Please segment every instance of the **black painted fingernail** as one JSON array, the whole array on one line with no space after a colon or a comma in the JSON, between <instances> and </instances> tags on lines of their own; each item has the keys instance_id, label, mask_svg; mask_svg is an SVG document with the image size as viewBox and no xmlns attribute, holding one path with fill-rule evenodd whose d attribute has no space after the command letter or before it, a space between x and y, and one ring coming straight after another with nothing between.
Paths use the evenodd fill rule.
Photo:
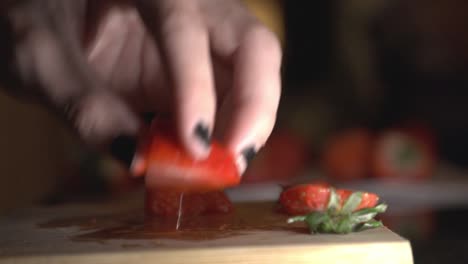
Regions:
<instances>
[{"instance_id":1,"label":"black painted fingernail","mask_svg":"<svg viewBox=\"0 0 468 264\"><path fill-rule=\"evenodd\" d=\"M111 154L115 158L124 163L129 168L130 168L136 151L137 145L137 143L134 137L128 136L119 136L113 140L110 146L110 150Z\"/></svg>"},{"instance_id":2,"label":"black painted fingernail","mask_svg":"<svg viewBox=\"0 0 468 264\"><path fill-rule=\"evenodd\" d=\"M207 147L209 147L211 144L211 137L210 132L208 126L207 126L201 122L199 122L196 126L194 132L195 136Z\"/></svg>"},{"instance_id":3,"label":"black painted fingernail","mask_svg":"<svg viewBox=\"0 0 468 264\"><path fill-rule=\"evenodd\" d=\"M249 147L245 149L241 152L241 153L245 160L247 165L248 166L252 161L256 155L256 152L254 147Z\"/></svg>"}]
</instances>

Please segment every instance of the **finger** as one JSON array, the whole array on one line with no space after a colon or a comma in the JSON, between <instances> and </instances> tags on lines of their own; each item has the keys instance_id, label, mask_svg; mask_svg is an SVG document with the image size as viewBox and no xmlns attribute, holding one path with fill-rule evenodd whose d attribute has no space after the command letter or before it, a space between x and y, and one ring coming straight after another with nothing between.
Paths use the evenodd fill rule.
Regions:
<instances>
[{"instance_id":1,"label":"finger","mask_svg":"<svg viewBox=\"0 0 468 264\"><path fill-rule=\"evenodd\" d=\"M117 158L123 158L125 162L130 163L134 150L132 146L136 144L136 140L131 138L137 135L140 128L140 121L121 98L109 92L90 69L80 49L77 39L70 35L59 32L44 30L34 34L23 43L19 52L20 68L24 70L25 76L32 76L29 82L42 88L43 94L49 104L66 118L71 124L83 141L90 146L101 148L109 145ZM122 152L123 145L127 150ZM122 144L123 140L127 143Z\"/></svg>"},{"instance_id":2,"label":"finger","mask_svg":"<svg viewBox=\"0 0 468 264\"><path fill-rule=\"evenodd\" d=\"M214 88L208 34L206 28L198 10L197 1L175 0L163 0L147 5L143 5L142 12L151 31L157 34L164 58L173 87L173 103L177 120L179 135L182 143L195 158L205 158L208 154L214 122L216 100ZM154 12L158 12L159 23L153 22ZM143 2L148 4L148 0Z\"/></svg>"},{"instance_id":3,"label":"finger","mask_svg":"<svg viewBox=\"0 0 468 264\"><path fill-rule=\"evenodd\" d=\"M280 45L274 34L261 26L253 26L242 37L242 41L234 54L233 88L223 105L222 114L218 120L222 119L226 120L222 126L224 126L223 137L229 148L236 153L239 172L244 172L249 162L260 148L264 145L272 131L276 121L276 117L281 91L280 82L281 50Z\"/></svg>"}]
</instances>

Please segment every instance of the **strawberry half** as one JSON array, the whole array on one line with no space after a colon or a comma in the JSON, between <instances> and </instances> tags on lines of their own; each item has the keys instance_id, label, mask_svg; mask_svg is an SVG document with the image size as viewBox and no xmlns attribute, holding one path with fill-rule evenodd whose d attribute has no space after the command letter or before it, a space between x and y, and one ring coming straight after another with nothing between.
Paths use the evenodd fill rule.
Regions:
<instances>
[{"instance_id":1,"label":"strawberry half","mask_svg":"<svg viewBox=\"0 0 468 264\"><path fill-rule=\"evenodd\" d=\"M387 205L383 204L378 204L379 197L375 194L364 192L353 192L349 190L336 190L332 187L322 184L305 184L289 188L282 192L280 198L280 202L283 207L289 214L297 215L288 219L288 223L299 222L306 222L309 228L312 233L334 233L343 234L382 226L381 222L373 219L378 213L382 213L386 211Z\"/></svg>"},{"instance_id":2,"label":"strawberry half","mask_svg":"<svg viewBox=\"0 0 468 264\"><path fill-rule=\"evenodd\" d=\"M330 189L329 185L325 184L305 184L303 185L298 185L285 189L281 194L279 200L282 207L288 214L293 215L297 215L304 214L308 213L312 211L321 211L325 209L328 203L330 195Z\"/></svg>"},{"instance_id":3,"label":"strawberry half","mask_svg":"<svg viewBox=\"0 0 468 264\"><path fill-rule=\"evenodd\" d=\"M378 204L379 198L376 194L367 192L361 192L361 201L359 205L354 209L355 211L376 206ZM353 194L353 191L344 189L339 189L335 191L339 197L341 202L341 207L345 201Z\"/></svg>"},{"instance_id":4,"label":"strawberry half","mask_svg":"<svg viewBox=\"0 0 468 264\"><path fill-rule=\"evenodd\" d=\"M220 190L240 184L240 177L235 162L234 155L217 142L214 142L211 146L211 150L209 156L203 160L197 160L193 158L188 154L177 140L176 135L171 128L171 126L154 122L149 132L139 149L133 169L133 175L141 175L145 174L146 187L149 189L165 189L180 192L204 192Z\"/></svg>"},{"instance_id":5,"label":"strawberry half","mask_svg":"<svg viewBox=\"0 0 468 264\"><path fill-rule=\"evenodd\" d=\"M224 192L218 191L203 193L187 193L183 194L179 192L151 189L153 190L147 190L145 194L145 207L146 215L149 216L175 217L179 215L179 209L182 216L193 216L207 214L221 214L233 212L233 206L231 202Z\"/></svg>"},{"instance_id":6,"label":"strawberry half","mask_svg":"<svg viewBox=\"0 0 468 264\"><path fill-rule=\"evenodd\" d=\"M304 214L315 211L322 211L326 210L330 200L332 187L328 184L324 183L315 183L313 184L306 184L298 185L285 189L280 196L280 203L286 212L291 215L297 215ZM379 198L376 194L365 192L361 192L361 203L354 209L357 210L373 207L377 205ZM343 203L354 193L350 190L343 189L339 189L335 191L339 198L339 207L343 206Z\"/></svg>"}]
</instances>

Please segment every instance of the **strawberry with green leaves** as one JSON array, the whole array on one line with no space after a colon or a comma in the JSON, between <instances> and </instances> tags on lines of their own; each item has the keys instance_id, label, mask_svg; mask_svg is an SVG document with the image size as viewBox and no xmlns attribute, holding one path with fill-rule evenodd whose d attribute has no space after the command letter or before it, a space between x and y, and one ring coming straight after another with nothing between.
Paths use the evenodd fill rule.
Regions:
<instances>
[{"instance_id":1,"label":"strawberry with green leaves","mask_svg":"<svg viewBox=\"0 0 468 264\"><path fill-rule=\"evenodd\" d=\"M432 176L437 165L437 143L436 136L431 128L420 124L411 124L400 127L387 129L377 138L371 161L371 166L372 176L384 180L411 181L422 181L427 180Z\"/></svg>"},{"instance_id":2,"label":"strawberry with green leaves","mask_svg":"<svg viewBox=\"0 0 468 264\"><path fill-rule=\"evenodd\" d=\"M387 208L387 204L378 204L379 197L375 194L364 192L353 192L349 190L336 190L332 187L326 184L304 184L289 188L283 191L280 197L280 203L287 213L295 216L288 219L288 223L301 222L306 222L309 228L312 233L333 233L344 234L382 226L381 222L374 219L377 214L385 212Z\"/></svg>"}]
</instances>

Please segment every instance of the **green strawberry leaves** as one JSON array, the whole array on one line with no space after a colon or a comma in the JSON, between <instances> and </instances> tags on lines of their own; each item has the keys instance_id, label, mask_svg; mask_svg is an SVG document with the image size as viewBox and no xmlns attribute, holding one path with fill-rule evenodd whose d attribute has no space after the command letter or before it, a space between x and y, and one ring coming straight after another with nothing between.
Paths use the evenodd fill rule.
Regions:
<instances>
[{"instance_id":1,"label":"green strawberry leaves","mask_svg":"<svg viewBox=\"0 0 468 264\"><path fill-rule=\"evenodd\" d=\"M384 226L383 225L383 223L374 219L373 219L368 222L364 223L361 225L357 227L356 231L364 231L364 230L376 228Z\"/></svg>"},{"instance_id":2,"label":"green strawberry leaves","mask_svg":"<svg viewBox=\"0 0 468 264\"><path fill-rule=\"evenodd\" d=\"M351 194L344 204L341 210L341 213L344 214L348 214L356 210L357 206L358 207L362 200L362 193L360 192L355 192Z\"/></svg>"},{"instance_id":3,"label":"green strawberry leaves","mask_svg":"<svg viewBox=\"0 0 468 264\"><path fill-rule=\"evenodd\" d=\"M330 195L329 202L327 208L330 213L336 213L339 211L340 207L340 198L333 187L330 190Z\"/></svg>"},{"instance_id":4,"label":"green strawberry leaves","mask_svg":"<svg viewBox=\"0 0 468 264\"><path fill-rule=\"evenodd\" d=\"M322 212L318 211L312 212L306 215L292 217L287 220L288 223L301 222L305 222L308 226L311 233L329 233L344 234L366 230L383 226L382 222L376 220L373 218L380 213L384 213L387 208L387 204L380 204L371 208L367 208L356 211L362 199L362 192L355 192L350 195L341 208L340 207L340 199L333 188L331 189L329 203L326 211Z\"/></svg>"},{"instance_id":5,"label":"green strawberry leaves","mask_svg":"<svg viewBox=\"0 0 468 264\"><path fill-rule=\"evenodd\" d=\"M310 228L311 233L315 233L319 230L332 230L335 228L332 221L331 220L329 215L325 212L315 212L313 213L308 214L305 216L299 216L293 217L288 219L288 223L301 222L306 222Z\"/></svg>"}]
</instances>

